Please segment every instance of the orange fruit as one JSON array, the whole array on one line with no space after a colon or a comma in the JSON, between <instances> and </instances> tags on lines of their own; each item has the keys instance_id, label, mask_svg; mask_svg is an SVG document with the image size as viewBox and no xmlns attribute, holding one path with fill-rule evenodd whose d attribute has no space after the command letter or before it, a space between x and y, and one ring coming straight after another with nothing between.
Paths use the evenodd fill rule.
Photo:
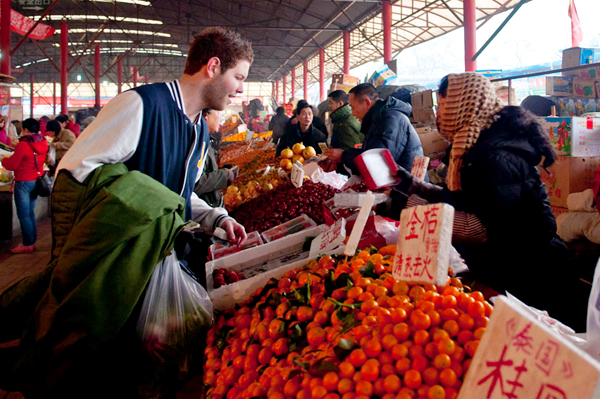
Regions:
<instances>
[{"instance_id":1,"label":"orange fruit","mask_svg":"<svg viewBox=\"0 0 600 399\"><path fill-rule=\"evenodd\" d=\"M410 359L405 357L405 358L400 359L396 362L395 367L396 370L398 374L403 376L411 369L412 363Z\"/></svg>"},{"instance_id":2,"label":"orange fruit","mask_svg":"<svg viewBox=\"0 0 600 399\"><path fill-rule=\"evenodd\" d=\"M422 346L426 345L430 338L429 334L426 330L422 329L419 330L417 330L414 334L413 340L416 346L417 345Z\"/></svg>"},{"instance_id":3,"label":"orange fruit","mask_svg":"<svg viewBox=\"0 0 600 399\"><path fill-rule=\"evenodd\" d=\"M340 379L337 373L332 371L332 372L327 373L323 378L323 386L330 392L332 392L337 389L338 384L340 380Z\"/></svg>"},{"instance_id":4,"label":"orange fruit","mask_svg":"<svg viewBox=\"0 0 600 399\"><path fill-rule=\"evenodd\" d=\"M420 373L418 371L414 370L408 370L404 376L404 383L406 387L412 389L416 389L420 386L422 382L422 378Z\"/></svg>"},{"instance_id":5,"label":"orange fruit","mask_svg":"<svg viewBox=\"0 0 600 399\"><path fill-rule=\"evenodd\" d=\"M370 398L373 393L373 386L371 382L363 380L356 382L355 391L356 395L364 395Z\"/></svg>"},{"instance_id":6,"label":"orange fruit","mask_svg":"<svg viewBox=\"0 0 600 399\"><path fill-rule=\"evenodd\" d=\"M435 358L433 362L434 366L439 370L447 368L451 365L451 359L449 355L443 353L439 353Z\"/></svg>"},{"instance_id":7,"label":"orange fruit","mask_svg":"<svg viewBox=\"0 0 600 399\"><path fill-rule=\"evenodd\" d=\"M429 364L429 360L424 356L418 356L413 359L412 366L412 368L417 371L422 372L427 368Z\"/></svg>"},{"instance_id":8,"label":"orange fruit","mask_svg":"<svg viewBox=\"0 0 600 399\"><path fill-rule=\"evenodd\" d=\"M370 359L365 362L360 371L362 379L367 381L374 382L379 377L380 369L380 365L377 359Z\"/></svg>"},{"instance_id":9,"label":"orange fruit","mask_svg":"<svg viewBox=\"0 0 600 399\"><path fill-rule=\"evenodd\" d=\"M437 347L438 352L441 353L450 355L454 353L456 349L456 347L455 343L452 339L448 338L446 338L439 341Z\"/></svg>"},{"instance_id":10,"label":"orange fruit","mask_svg":"<svg viewBox=\"0 0 600 399\"><path fill-rule=\"evenodd\" d=\"M363 350L364 349L354 349L350 354L347 359L347 361L355 367L361 367L367 360L367 356Z\"/></svg>"},{"instance_id":11,"label":"orange fruit","mask_svg":"<svg viewBox=\"0 0 600 399\"><path fill-rule=\"evenodd\" d=\"M468 313L474 318L481 317L485 317L485 307L482 302L477 301L470 303L468 306Z\"/></svg>"},{"instance_id":12,"label":"orange fruit","mask_svg":"<svg viewBox=\"0 0 600 399\"><path fill-rule=\"evenodd\" d=\"M403 341L407 339L410 335L410 330L409 326L405 323L399 323L394 326L394 327L393 331L394 335L399 341Z\"/></svg>"},{"instance_id":13,"label":"orange fruit","mask_svg":"<svg viewBox=\"0 0 600 399\"><path fill-rule=\"evenodd\" d=\"M393 348L392 347L398 344L398 340L394 335L390 334L383 336L381 343L382 341L382 346L385 351L389 351Z\"/></svg>"},{"instance_id":14,"label":"orange fruit","mask_svg":"<svg viewBox=\"0 0 600 399\"><path fill-rule=\"evenodd\" d=\"M382 346L378 339L370 339L363 348L364 352L368 357L372 358L376 358L380 354L382 350Z\"/></svg>"},{"instance_id":15,"label":"orange fruit","mask_svg":"<svg viewBox=\"0 0 600 399\"><path fill-rule=\"evenodd\" d=\"M408 348L402 344L398 344L393 346L391 352L392 356L395 360L399 360L400 359L408 356Z\"/></svg>"},{"instance_id":16,"label":"orange fruit","mask_svg":"<svg viewBox=\"0 0 600 399\"><path fill-rule=\"evenodd\" d=\"M307 337L308 343L312 346L316 347L320 345L326 341L326 334L324 330L322 328L318 327L319 328L313 328L307 331Z\"/></svg>"},{"instance_id":17,"label":"orange fruit","mask_svg":"<svg viewBox=\"0 0 600 399\"><path fill-rule=\"evenodd\" d=\"M427 398L430 399L444 399L446 398L446 394L445 390L442 386L438 385L435 385L430 387L427 393Z\"/></svg>"},{"instance_id":18,"label":"orange fruit","mask_svg":"<svg viewBox=\"0 0 600 399\"><path fill-rule=\"evenodd\" d=\"M438 377L439 373L436 369L432 367L428 367L422 372L422 376L425 383L429 385L436 385L439 381Z\"/></svg>"},{"instance_id":19,"label":"orange fruit","mask_svg":"<svg viewBox=\"0 0 600 399\"><path fill-rule=\"evenodd\" d=\"M385 377L383 385L386 392L389 393L396 394L394 393L400 392L399 391L401 387L401 381L399 377L395 375L389 375Z\"/></svg>"},{"instance_id":20,"label":"orange fruit","mask_svg":"<svg viewBox=\"0 0 600 399\"><path fill-rule=\"evenodd\" d=\"M311 389L311 398L318 399L324 398L327 394L328 392L326 388L321 385L317 385Z\"/></svg>"},{"instance_id":21,"label":"orange fruit","mask_svg":"<svg viewBox=\"0 0 600 399\"><path fill-rule=\"evenodd\" d=\"M417 309L418 310L413 311L410 316L410 320L412 324L415 328L424 330L429 328L431 324L431 320L429 316L421 310Z\"/></svg>"},{"instance_id":22,"label":"orange fruit","mask_svg":"<svg viewBox=\"0 0 600 399\"><path fill-rule=\"evenodd\" d=\"M448 368L446 368L440 372L439 377L440 383L445 387L452 387L457 384L457 379L458 379L456 374L452 369Z\"/></svg>"}]
</instances>

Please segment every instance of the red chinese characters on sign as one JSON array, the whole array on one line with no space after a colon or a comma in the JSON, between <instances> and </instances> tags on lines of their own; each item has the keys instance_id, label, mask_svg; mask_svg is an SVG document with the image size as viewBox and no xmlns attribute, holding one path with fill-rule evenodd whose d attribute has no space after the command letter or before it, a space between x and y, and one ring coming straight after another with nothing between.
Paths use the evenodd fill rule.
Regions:
<instances>
[{"instance_id":1,"label":"red chinese characters on sign","mask_svg":"<svg viewBox=\"0 0 600 399\"><path fill-rule=\"evenodd\" d=\"M535 358L536 360L536 366L547 375L549 376L555 361L559 348L559 344L554 341L549 339L541 344Z\"/></svg>"},{"instance_id":2,"label":"red chinese characters on sign","mask_svg":"<svg viewBox=\"0 0 600 399\"><path fill-rule=\"evenodd\" d=\"M542 384L540 390L536 399L567 399L567 397L563 390L553 385L549 384Z\"/></svg>"},{"instance_id":3,"label":"red chinese characters on sign","mask_svg":"<svg viewBox=\"0 0 600 399\"><path fill-rule=\"evenodd\" d=\"M14 10L11 10L11 30L14 32L24 36L35 23L35 21L22 15ZM36 27L30 34L29 37L35 40L41 40L46 39L51 36L54 32L54 28L48 25L39 23Z\"/></svg>"},{"instance_id":4,"label":"red chinese characters on sign","mask_svg":"<svg viewBox=\"0 0 600 399\"><path fill-rule=\"evenodd\" d=\"M504 360L508 346L505 345L500 358L498 361L487 361L486 366L493 369L490 373L478 381L478 385L486 384L489 380L489 387L486 398L490 398L497 388L501 394L510 399L517 399L516 390L523 387L523 385L519 380L521 374L529 370L525 366L526 361L524 359L520 366L513 367L513 360ZM508 380L507 374L503 374L502 367L508 368L505 373L511 372L514 376L514 380Z\"/></svg>"},{"instance_id":5,"label":"red chinese characters on sign","mask_svg":"<svg viewBox=\"0 0 600 399\"><path fill-rule=\"evenodd\" d=\"M517 352L522 351L529 355L532 353L533 346L531 342L533 339L528 332L532 324L527 324L526 327L513 338L513 347L515 347Z\"/></svg>"},{"instance_id":6,"label":"red chinese characters on sign","mask_svg":"<svg viewBox=\"0 0 600 399\"><path fill-rule=\"evenodd\" d=\"M411 175L420 180L424 179L427 172L427 168L429 164L430 158L423 156L418 156L414 158L413 163L411 170Z\"/></svg>"}]
</instances>

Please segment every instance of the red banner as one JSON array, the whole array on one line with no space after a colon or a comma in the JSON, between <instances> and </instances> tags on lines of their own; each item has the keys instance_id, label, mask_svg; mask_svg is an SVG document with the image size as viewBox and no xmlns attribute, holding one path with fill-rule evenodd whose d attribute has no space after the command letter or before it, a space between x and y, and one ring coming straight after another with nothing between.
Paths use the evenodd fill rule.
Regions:
<instances>
[{"instance_id":1,"label":"red banner","mask_svg":"<svg viewBox=\"0 0 600 399\"><path fill-rule=\"evenodd\" d=\"M35 21L27 17L26 17L14 10L11 10L11 30L14 32L23 36L28 32L35 23ZM29 37L35 40L44 40L53 35L55 30L51 26L39 23L36 27L30 34Z\"/></svg>"}]
</instances>

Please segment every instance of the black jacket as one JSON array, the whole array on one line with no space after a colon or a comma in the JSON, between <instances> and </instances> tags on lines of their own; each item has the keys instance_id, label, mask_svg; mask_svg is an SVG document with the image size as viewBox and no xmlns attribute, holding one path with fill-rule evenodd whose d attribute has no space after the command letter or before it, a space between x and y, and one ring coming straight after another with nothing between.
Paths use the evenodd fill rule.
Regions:
<instances>
[{"instance_id":1,"label":"black jacket","mask_svg":"<svg viewBox=\"0 0 600 399\"><path fill-rule=\"evenodd\" d=\"M551 210L547 192L537 168L542 159L542 150L532 132L537 122L518 117L518 107L505 107L499 120L481 134L473 148L465 155L460 173L462 190L458 192L447 192L456 210L474 214L479 217L487 231L488 241L483 244L462 246L461 251L475 279L501 292L508 291L529 305L550 311L550 315L576 328L579 323L585 323L586 295L576 301L578 279L569 266L570 258L566 245L556 234L556 220ZM578 316L572 305L567 309L552 289L553 285L571 293L571 298L584 312Z\"/></svg>"},{"instance_id":2,"label":"black jacket","mask_svg":"<svg viewBox=\"0 0 600 399\"><path fill-rule=\"evenodd\" d=\"M270 121L268 127L273 133L272 137L273 143L277 144L284 132L284 129L290 118L284 114L279 115L274 115Z\"/></svg>"},{"instance_id":3,"label":"black jacket","mask_svg":"<svg viewBox=\"0 0 600 399\"><path fill-rule=\"evenodd\" d=\"M318 143L326 143L327 136L317 129L311 124L308 130L304 133L301 132L299 123L293 124L287 124L285 131L278 144L276 150L276 156L279 156L282 150L286 148L292 148L294 144L301 142L306 146L312 146L315 150L317 154L322 153Z\"/></svg>"},{"instance_id":4,"label":"black jacket","mask_svg":"<svg viewBox=\"0 0 600 399\"><path fill-rule=\"evenodd\" d=\"M423 149L419 138L408 117L413 109L410 105L390 96L385 100L378 100L367 113L362 121L361 132L366 135L361 149L350 149L343 152L342 163L357 173L354 158L365 151L376 148L387 148L391 153L397 164L410 171L415 156L423 156Z\"/></svg>"}]
</instances>

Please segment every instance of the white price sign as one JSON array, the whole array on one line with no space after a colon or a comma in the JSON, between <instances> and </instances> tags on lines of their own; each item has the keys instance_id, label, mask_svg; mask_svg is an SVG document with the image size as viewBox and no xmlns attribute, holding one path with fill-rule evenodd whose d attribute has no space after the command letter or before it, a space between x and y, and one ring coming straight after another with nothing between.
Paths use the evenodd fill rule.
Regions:
<instances>
[{"instance_id":1,"label":"white price sign","mask_svg":"<svg viewBox=\"0 0 600 399\"><path fill-rule=\"evenodd\" d=\"M411 175L412 175L420 180L424 180L427 173L427 168L429 164L431 158L424 156L416 156L413 161L412 169L411 170Z\"/></svg>"},{"instance_id":2,"label":"white price sign","mask_svg":"<svg viewBox=\"0 0 600 399\"><path fill-rule=\"evenodd\" d=\"M293 185L298 188L302 186L303 185L304 175L304 171L301 163L297 161L297 162L293 164L292 170L291 173L291 177L290 177Z\"/></svg>"}]
</instances>

